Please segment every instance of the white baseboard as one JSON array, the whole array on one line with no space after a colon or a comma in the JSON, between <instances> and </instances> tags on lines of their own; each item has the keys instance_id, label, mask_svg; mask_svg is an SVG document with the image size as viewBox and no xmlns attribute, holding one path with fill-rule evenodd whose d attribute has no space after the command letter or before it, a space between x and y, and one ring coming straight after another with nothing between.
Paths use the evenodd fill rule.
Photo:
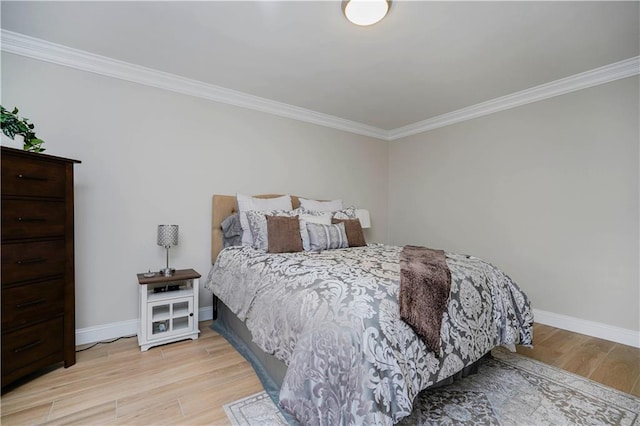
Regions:
<instances>
[{"instance_id":1,"label":"white baseboard","mask_svg":"<svg viewBox=\"0 0 640 426\"><path fill-rule=\"evenodd\" d=\"M640 348L640 332L604 324L540 310L533 309L535 322L574 332L600 338L634 347ZM76 344L81 345L137 334L138 326L138 319L125 321L80 329L76 329ZM199 312L199 321L211 320L213 314L212 307L200 307Z\"/></svg>"},{"instance_id":2,"label":"white baseboard","mask_svg":"<svg viewBox=\"0 0 640 426\"><path fill-rule=\"evenodd\" d=\"M126 336L137 335L138 325L138 319L134 319L125 321L80 329L76 329L76 345L80 345L118 338Z\"/></svg>"},{"instance_id":3,"label":"white baseboard","mask_svg":"<svg viewBox=\"0 0 640 426\"><path fill-rule=\"evenodd\" d=\"M125 321L86 328L76 330L76 345L81 345L113 339L126 336L137 335L138 329L138 319L134 319ZM200 307L198 314L199 321L211 320L213 315L212 307Z\"/></svg>"},{"instance_id":4,"label":"white baseboard","mask_svg":"<svg viewBox=\"0 0 640 426\"><path fill-rule=\"evenodd\" d=\"M536 309L533 309L534 317L535 322L578 333L611 341L638 348L640 348L640 332L600 323L572 317Z\"/></svg>"},{"instance_id":5,"label":"white baseboard","mask_svg":"<svg viewBox=\"0 0 640 426\"><path fill-rule=\"evenodd\" d=\"M211 320L213 317L213 309L210 305L210 307L203 307L199 308L199 314L198 312L199 317L199 321L204 321Z\"/></svg>"}]
</instances>

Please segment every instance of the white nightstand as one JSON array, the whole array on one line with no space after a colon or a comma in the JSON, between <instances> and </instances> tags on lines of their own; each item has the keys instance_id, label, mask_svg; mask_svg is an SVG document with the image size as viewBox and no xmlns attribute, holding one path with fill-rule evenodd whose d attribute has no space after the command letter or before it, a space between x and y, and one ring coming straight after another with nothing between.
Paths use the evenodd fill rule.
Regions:
<instances>
[{"instance_id":1,"label":"white nightstand","mask_svg":"<svg viewBox=\"0 0 640 426\"><path fill-rule=\"evenodd\" d=\"M139 299L140 303L138 341L142 351L146 351L151 347L190 338L194 340L198 338L199 331L198 324L198 290L200 274L191 268L183 270L176 270L172 276L166 276L157 273L152 277L145 277L143 273L137 274L140 293Z\"/></svg>"}]
</instances>

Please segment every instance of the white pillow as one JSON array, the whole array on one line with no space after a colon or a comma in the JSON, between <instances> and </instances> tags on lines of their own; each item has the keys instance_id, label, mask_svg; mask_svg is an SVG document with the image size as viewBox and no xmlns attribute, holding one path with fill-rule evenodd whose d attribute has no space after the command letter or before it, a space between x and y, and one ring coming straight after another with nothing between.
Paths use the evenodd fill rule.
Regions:
<instances>
[{"instance_id":1,"label":"white pillow","mask_svg":"<svg viewBox=\"0 0 640 426\"><path fill-rule=\"evenodd\" d=\"M246 212L251 210L256 211L283 210L292 210L292 204L290 195L284 195L280 197L266 199L253 197L238 193L237 194L237 200L240 213L240 221L243 232L242 239L242 244L252 246L253 244L253 239L247 217Z\"/></svg>"},{"instance_id":2,"label":"white pillow","mask_svg":"<svg viewBox=\"0 0 640 426\"><path fill-rule=\"evenodd\" d=\"M340 199L329 201L319 201L299 198L300 206L306 210L317 211L337 211L343 209L343 203Z\"/></svg>"},{"instance_id":3,"label":"white pillow","mask_svg":"<svg viewBox=\"0 0 640 426\"><path fill-rule=\"evenodd\" d=\"M310 250L310 245L309 234L306 225L308 223L314 223L318 224L331 225L332 216L330 212L321 212L323 213L311 214L302 214L299 216L300 224L300 229L303 247L303 250L308 251Z\"/></svg>"}]
</instances>

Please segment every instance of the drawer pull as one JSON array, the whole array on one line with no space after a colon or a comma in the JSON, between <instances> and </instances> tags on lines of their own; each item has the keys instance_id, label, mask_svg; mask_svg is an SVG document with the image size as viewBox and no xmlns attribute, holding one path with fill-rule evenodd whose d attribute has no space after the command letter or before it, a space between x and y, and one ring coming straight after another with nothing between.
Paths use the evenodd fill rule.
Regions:
<instances>
[{"instance_id":1,"label":"drawer pull","mask_svg":"<svg viewBox=\"0 0 640 426\"><path fill-rule=\"evenodd\" d=\"M37 257L39 258L35 258L20 260L19 260L15 262L19 265L25 265L29 264L42 263L46 261L46 259L41 257Z\"/></svg>"},{"instance_id":2,"label":"drawer pull","mask_svg":"<svg viewBox=\"0 0 640 426\"><path fill-rule=\"evenodd\" d=\"M35 217L31 218L25 217L19 217L17 218L18 222L46 222L46 219L44 218L39 218Z\"/></svg>"},{"instance_id":3,"label":"drawer pull","mask_svg":"<svg viewBox=\"0 0 640 426\"><path fill-rule=\"evenodd\" d=\"M50 179L45 177L30 176L22 174L18 174L17 177L20 179L30 180L39 181L46 181Z\"/></svg>"},{"instance_id":4,"label":"drawer pull","mask_svg":"<svg viewBox=\"0 0 640 426\"><path fill-rule=\"evenodd\" d=\"M16 308L20 309L24 309L24 308L33 306L45 303L47 301L43 298L39 298L41 299L37 299L22 303L16 305Z\"/></svg>"},{"instance_id":5,"label":"drawer pull","mask_svg":"<svg viewBox=\"0 0 640 426\"><path fill-rule=\"evenodd\" d=\"M42 342L42 340L38 340L18 348L14 349L14 353L17 353L25 351L33 348L41 344Z\"/></svg>"}]
</instances>

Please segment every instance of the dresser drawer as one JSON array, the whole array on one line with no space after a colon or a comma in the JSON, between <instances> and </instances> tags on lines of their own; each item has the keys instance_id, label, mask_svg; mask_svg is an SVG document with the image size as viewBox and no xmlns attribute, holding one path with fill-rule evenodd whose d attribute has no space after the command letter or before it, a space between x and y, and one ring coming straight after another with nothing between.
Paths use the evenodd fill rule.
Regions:
<instances>
[{"instance_id":1,"label":"dresser drawer","mask_svg":"<svg viewBox=\"0 0 640 426\"><path fill-rule=\"evenodd\" d=\"M65 270L65 265L66 253L64 240L54 240L52 241L4 244L2 246L2 266L1 270L2 276L2 283L5 284L64 274Z\"/></svg>"},{"instance_id":2,"label":"dresser drawer","mask_svg":"<svg viewBox=\"0 0 640 426\"><path fill-rule=\"evenodd\" d=\"M65 291L63 278L58 280L47 281L7 288L3 287L1 292L2 300L1 304L2 310L2 328L5 329L20 326L44 318L51 317L62 314L64 310L64 297Z\"/></svg>"},{"instance_id":3,"label":"dresser drawer","mask_svg":"<svg viewBox=\"0 0 640 426\"><path fill-rule=\"evenodd\" d=\"M60 362L63 358L62 349L63 351L63 318L59 317L45 322L39 323L33 326L24 328L10 333L2 334L2 359L1 363L3 376L11 374L13 371L37 362L38 360L58 354Z\"/></svg>"},{"instance_id":4,"label":"dresser drawer","mask_svg":"<svg viewBox=\"0 0 640 426\"><path fill-rule=\"evenodd\" d=\"M33 200L3 200L1 208L2 230L2 240L22 238L57 236L64 235L65 229L65 202L57 201Z\"/></svg>"},{"instance_id":5,"label":"dresser drawer","mask_svg":"<svg viewBox=\"0 0 640 426\"><path fill-rule=\"evenodd\" d=\"M3 153L1 163L2 169L1 174L2 196L9 196L13 195L26 196L57 197L64 197L66 180L65 165L63 164L45 161L40 161L36 158L20 158L9 155Z\"/></svg>"}]
</instances>

